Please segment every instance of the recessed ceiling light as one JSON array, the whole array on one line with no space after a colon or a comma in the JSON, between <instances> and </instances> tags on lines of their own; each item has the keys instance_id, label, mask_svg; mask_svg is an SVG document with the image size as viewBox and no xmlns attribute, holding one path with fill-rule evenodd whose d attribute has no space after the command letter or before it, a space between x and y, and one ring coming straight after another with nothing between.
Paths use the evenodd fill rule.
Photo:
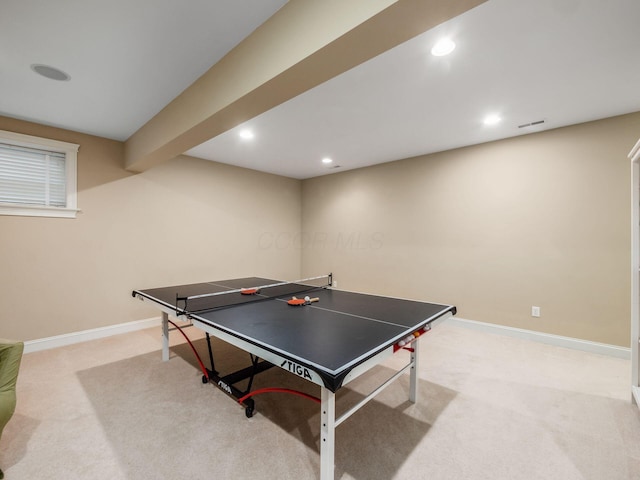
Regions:
<instances>
[{"instance_id":1,"label":"recessed ceiling light","mask_svg":"<svg viewBox=\"0 0 640 480\"><path fill-rule=\"evenodd\" d=\"M326 157L322 159L322 162L325 164L330 164L334 161L330 158Z\"/></svg>"},{"instance_id":2,"label":"recessed ceiling light","mask_svg":"<svg viewBox=\"0 0 640 480\"><path fill-rule=\"evenodd\" d=\"M245 140L249 140L254 138L254 135L252 131L247 129L244 129L239 132L240 139L241 138Z\"/></svg>"},{"instance_id":3,"label":"recessed ceiling light","mask_svg":"<svg viewBox=\"0 0 640 480\"><path fill-rule=\"evenodd\" d=\"M455 48L455 43L451 39L447 38L443 38L437 42L431 50L431 54L435 56L444 56L450 54Z\"/></svg>"},{"instance_id":4,"label":"recessed ceiling light","mask_svg":"<svg viewBox=\"0 0 640 480\"><path fill-rule=\"evenodd\" d=\"M40 75L53 80L64 81L68 81L71 77L66 73L56 68L47 65L39 64L32 64L30 67L32 70Z\"/></svg>"},{"instance_id":5,"label":"recessed ceiling light","mask_svg":"<svg viewBox=\"0 0 640 480\"><path fill-rule=\"evenodd\" d=\"M496 114L492 114L485 117L485 118L483 122L485 125L495 125L497 124L502 120L500 116Z\"/></svg>"}]
</instances>

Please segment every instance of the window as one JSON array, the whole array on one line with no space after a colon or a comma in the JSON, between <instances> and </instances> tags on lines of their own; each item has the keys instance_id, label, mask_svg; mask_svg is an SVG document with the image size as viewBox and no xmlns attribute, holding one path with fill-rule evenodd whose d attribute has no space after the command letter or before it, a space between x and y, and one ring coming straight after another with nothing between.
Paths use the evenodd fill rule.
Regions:
<instances>
[{"instance_id":1,"label":"window","mask_svg":"<svg viewBox=\"0 0 640 480\"><path fill-rule=\"evenodd\" d=\"M76 171L78 145L0 130L0 214L9 215L58 217L75 218L77 212Z\"/></svg>"}]
</instances>

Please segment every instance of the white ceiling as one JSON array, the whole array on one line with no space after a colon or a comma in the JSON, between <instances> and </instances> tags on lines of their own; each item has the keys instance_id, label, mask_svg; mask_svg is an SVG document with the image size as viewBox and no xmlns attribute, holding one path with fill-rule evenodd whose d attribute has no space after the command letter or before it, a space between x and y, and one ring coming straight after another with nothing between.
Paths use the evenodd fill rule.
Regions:
<instances>
[{"instance_id":1,"label":"white ceiling","mask_svg":"<svg viewBox=\"0 0 640 480\"><path fill-rule=\"evenodd\" d=\"M12 117L124 141L129 137L241 41L285 4L285 0L0 0L0 115ZM53 81L37 75L29 69L31 64L46 64L62 70L71 76L71 81Z\"/></svg>"},{"instance_id":2,"label":"white ceiling","mask_svg":"<svg viewBox=\"0 0 640 480\"><path fill-rule=\"evenodd\" d=\"M190 151L190 155L297 178L306 178L489 141L636 111L640 111L640 0L490 0L478 7L381 55ZM456 42L456 49L448 57L432 57L429 50L440 36L448 36ZM504 118L498 126L486 127L482 119L493 112ZM238 138L238 130L249 126L255 133L255 139L249 143ZM328 168L320 162L325 155L331 157L339 169ZM544 125L520 129L518 125L545 119Z\"/></svg>"},{"instance_id":3,"label":"white ceiling","mask_svg":"<svg viewBox=\"0 0 640 480\"><path fill-rule=\"evenodd\" d=\"M490 0L484 4L213 139L185 153L194 156L296 178L305 178L622 114L640 110L640 0ZM31 0L1 0L0 17L0 114L121 140L125 140L255 28L285 4L287 0L163 0L61 1ZM39 77L28 69L31 63L49 64L65 71L73 78L68 82L56 82ZM437 58L428 54L432 44L445 34L458 44L451 56ZM504 121L490 128L481 121L488 113L498 113ZM256 135L250 142L240 140L238 132L248 126ZM329 155L340 168L326 168L320 160ZM518 125L544 119L542 126L519 129Z\"/></svg>"}]
</instances>

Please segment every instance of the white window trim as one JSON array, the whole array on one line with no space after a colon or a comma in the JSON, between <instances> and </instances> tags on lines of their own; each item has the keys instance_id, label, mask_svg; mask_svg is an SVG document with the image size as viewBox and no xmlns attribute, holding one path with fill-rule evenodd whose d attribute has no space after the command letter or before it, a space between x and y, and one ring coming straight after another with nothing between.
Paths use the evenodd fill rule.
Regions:
<instances>
[{"instance_id":1,"label":"white window trim","mask_svg":"<svg viewBox=\"0 0 640 480\"><path fill-rule=\"evenodd\" d=\"M77 207L77 152L80 145L7 131L0 130L0 141L20 146L46 150L60 152L65 154L65 163L67 194L67 198L66 207L55 207L14 205L6 203L0 203L0 215L33 216L50 217L71 218L75 218L77 213L80 211Z\"/></svg>"}]
</instances>

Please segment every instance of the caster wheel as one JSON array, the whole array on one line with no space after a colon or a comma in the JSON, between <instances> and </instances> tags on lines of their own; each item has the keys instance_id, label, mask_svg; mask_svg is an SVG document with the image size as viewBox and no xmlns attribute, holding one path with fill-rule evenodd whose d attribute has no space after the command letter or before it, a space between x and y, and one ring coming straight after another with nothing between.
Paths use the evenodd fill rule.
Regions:
<instances>
[{"instance_id":1,"label":"caster wheel","mask_svg":"<svg viewBox=\"0 0 640 480\"><path fill-rule=\"evenodd\" d=\"M207 384L209 380L208 379L204 374L202 377L202 382L203 384Z\"/></svg>"},{"instance_id":2,"label":"caster wheel","mask_svg":"<svg viewBox=\"0 0 640 480\"><path fill-rule=\"evenodd\" d=\"M246 407L245 409L245 413L247 418L251 418L252 417L254 412L254 408L250 407Z\"/></svg>"}]
</instances>

